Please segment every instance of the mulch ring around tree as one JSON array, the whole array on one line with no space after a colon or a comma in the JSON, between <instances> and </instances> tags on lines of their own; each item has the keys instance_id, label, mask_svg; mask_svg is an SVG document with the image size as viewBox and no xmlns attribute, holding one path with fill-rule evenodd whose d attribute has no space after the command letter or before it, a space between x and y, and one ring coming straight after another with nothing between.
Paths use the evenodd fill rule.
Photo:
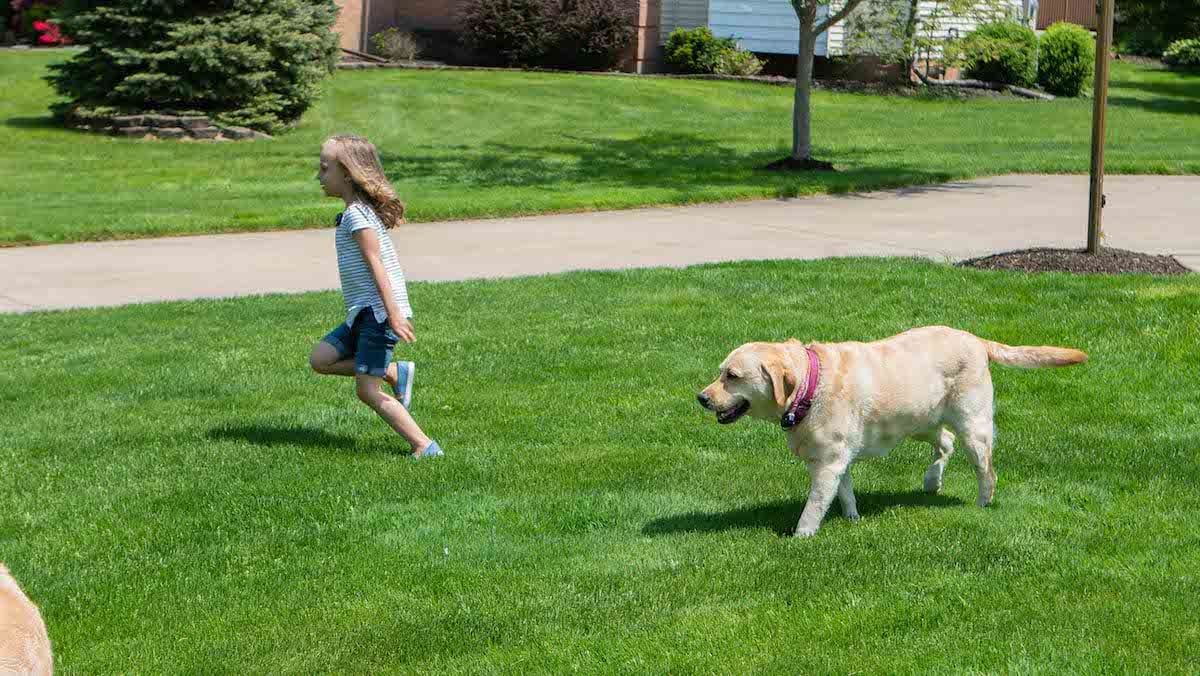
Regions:
<instances>
[{"instance_id":1,"label":"mulch ring around tree","mask_svg":"<svg viewBox=\"0 0 1200 676\"><path fill-rule=\"evenodd\" d=\"M771 171L810 171L837 172L832 163L825 161L810 159L796 159L788 157L770 163L761 169Z\"/></svg>"},{"instance_id":2,"label":"mulch ring around tree","mask_svg":"<svg viewBox=\"0 0 1200 676\"><path fill-rule=\"evenodd\" d=\"M1001 270L1031 272L1066 272L1076 274L1135 274L1180 275L1192 272L1172 256L1148 254L1113 248L1102 248L1098 254L1092 255L1083 250L1046 248L1034 248L1025 250L1001 253L959 262L957 266L991 270Z\"/></svg>"}]
</instances>

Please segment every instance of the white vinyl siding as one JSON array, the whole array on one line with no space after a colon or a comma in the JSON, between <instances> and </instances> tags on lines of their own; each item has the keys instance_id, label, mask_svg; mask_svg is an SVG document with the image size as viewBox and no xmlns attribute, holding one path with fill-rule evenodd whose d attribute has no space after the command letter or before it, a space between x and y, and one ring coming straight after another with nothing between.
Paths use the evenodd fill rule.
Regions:
<instances>
[{"instance_id":1,"label":"white vinyl siding","mask_svg":"<svg viewBox=\"0 0 1200 676\"><path fill-rule=\"evenodd\" d=\"M742 48L753 52L779 54L798 54L799 21L789 0L711 0L708 25L717 37L731 37L738 41ZM815 52L817 56L825 56L830 35L823 34L818 37ZM826 16L826 6L819 7L818 22ZM840 26L836 26L828 32L835 33L840 42Z\"/></svg>"},{"instance_id":2,"label":"white vinyl siding","mask_svg":"<svg viewBox=\"0 0 1200 676\"><path fill-rule=\"evenodd\" d=\"M759 53L794 54L798 53L799 23L789 0L663 0L661 38L664 43L674 28L694 28L706 25L719 37L733 37L745 49ZM843 20L818 37L815 53L818 57L845 55ZM958 17L944 16L939 37L944 37L952 28L957 30L959 36L964 36L974 30L979 23L972 17ZM821 6L818 16L820 20L843 5L843 0L834 0L833 5ZM933 0L921 0L919 7L922 16L926 16L937 6ZM1010 0L1015 15L1020 12L1029 0Z\"/></svg>"},{"instance_id":3,"label":"white vinyl siding","mask_svg":"<svg viewBox=\"0 0 1200 676\"><path fill-rule=\"evenodd\" d=\"M943 39L949 36L951 29L956 29L958 37L964 37L975 30L982 22L972 15L955 17L943 14L940 23L940 28L934 36L938 39ZM939 5L931 0L922 0L919 4L919 16L923 18L929 15ZM1020 0L1011 0L1007 3L1011 9L1013 19L1021 18L1021 14L1024 3ZM925 35L919 24L918 26L918 35ZM947 3L942 2L943 12Z\"/></svg>"},{"instance_id":4,"label":"white vinyl siding","mask_svg":"<svg viewBox=\"0 0 1200 676\"><path fill-rule=\"evenodd\" d=\"M709 19L709 0L662 0L661 10L660 43L665 44L671 32L678 28L692 29L708 25ZM788 0L779 0L783 3Z\"/></svg>"}]
</instances>

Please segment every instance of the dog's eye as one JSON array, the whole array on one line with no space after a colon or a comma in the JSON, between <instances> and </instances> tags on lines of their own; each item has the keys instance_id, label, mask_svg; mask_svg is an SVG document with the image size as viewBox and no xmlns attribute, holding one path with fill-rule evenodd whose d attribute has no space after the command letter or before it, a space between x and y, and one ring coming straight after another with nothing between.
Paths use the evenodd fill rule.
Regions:
<instances>
[{"instance_id":1,"label":"dog's eye","mask_svg":"<svg viewBox=\"0 0 1200 676\"><path fill-rule=\"evenodd\" d=\"M735 380L741 377L739 374L731 370L726 372L727 378Z\"/></svg>"}]
</instances>

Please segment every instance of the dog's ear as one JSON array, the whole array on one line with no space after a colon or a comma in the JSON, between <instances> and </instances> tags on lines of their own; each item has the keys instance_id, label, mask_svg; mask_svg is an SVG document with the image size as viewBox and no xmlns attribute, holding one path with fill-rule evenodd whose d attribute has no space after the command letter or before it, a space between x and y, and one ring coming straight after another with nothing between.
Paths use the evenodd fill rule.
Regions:
<instances>
[{"instance_id":1,"label":"dog's ear","mask_svg":"<svg viewBox=\"0 0 1200 676\"><path fill-rule=\"evenodd\" d=\"M772 385L774 398L779 408L787 408L792 393L796 390L798 383L795 376L790 369L784 368L783 361L778 355L772 355L762 362L761 367L765 375Z\"/></svg>"}]
</instances>

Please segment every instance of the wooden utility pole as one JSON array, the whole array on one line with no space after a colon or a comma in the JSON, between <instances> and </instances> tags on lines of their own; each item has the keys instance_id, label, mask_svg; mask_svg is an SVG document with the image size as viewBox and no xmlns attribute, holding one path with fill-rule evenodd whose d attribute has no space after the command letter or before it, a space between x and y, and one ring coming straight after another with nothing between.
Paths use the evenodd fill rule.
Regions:
<instances>
[{"instance_id":1,"label":"wooden utility pole","mask_svg":"<svg viewBox=\"0 0 1200 676\"><path fill-rule=\"evenodd\" d=\"M1087 252L1091 254L1098 254L1101 244L1102 209L1104 205L1103 185L1104 171L1104 150L1106 119L1106 105L1109 75L1110 53L1113 30L1114 0L1102 0L1098 25L1096 47L1092 137Z\"/></svg>"}]
</instances>

